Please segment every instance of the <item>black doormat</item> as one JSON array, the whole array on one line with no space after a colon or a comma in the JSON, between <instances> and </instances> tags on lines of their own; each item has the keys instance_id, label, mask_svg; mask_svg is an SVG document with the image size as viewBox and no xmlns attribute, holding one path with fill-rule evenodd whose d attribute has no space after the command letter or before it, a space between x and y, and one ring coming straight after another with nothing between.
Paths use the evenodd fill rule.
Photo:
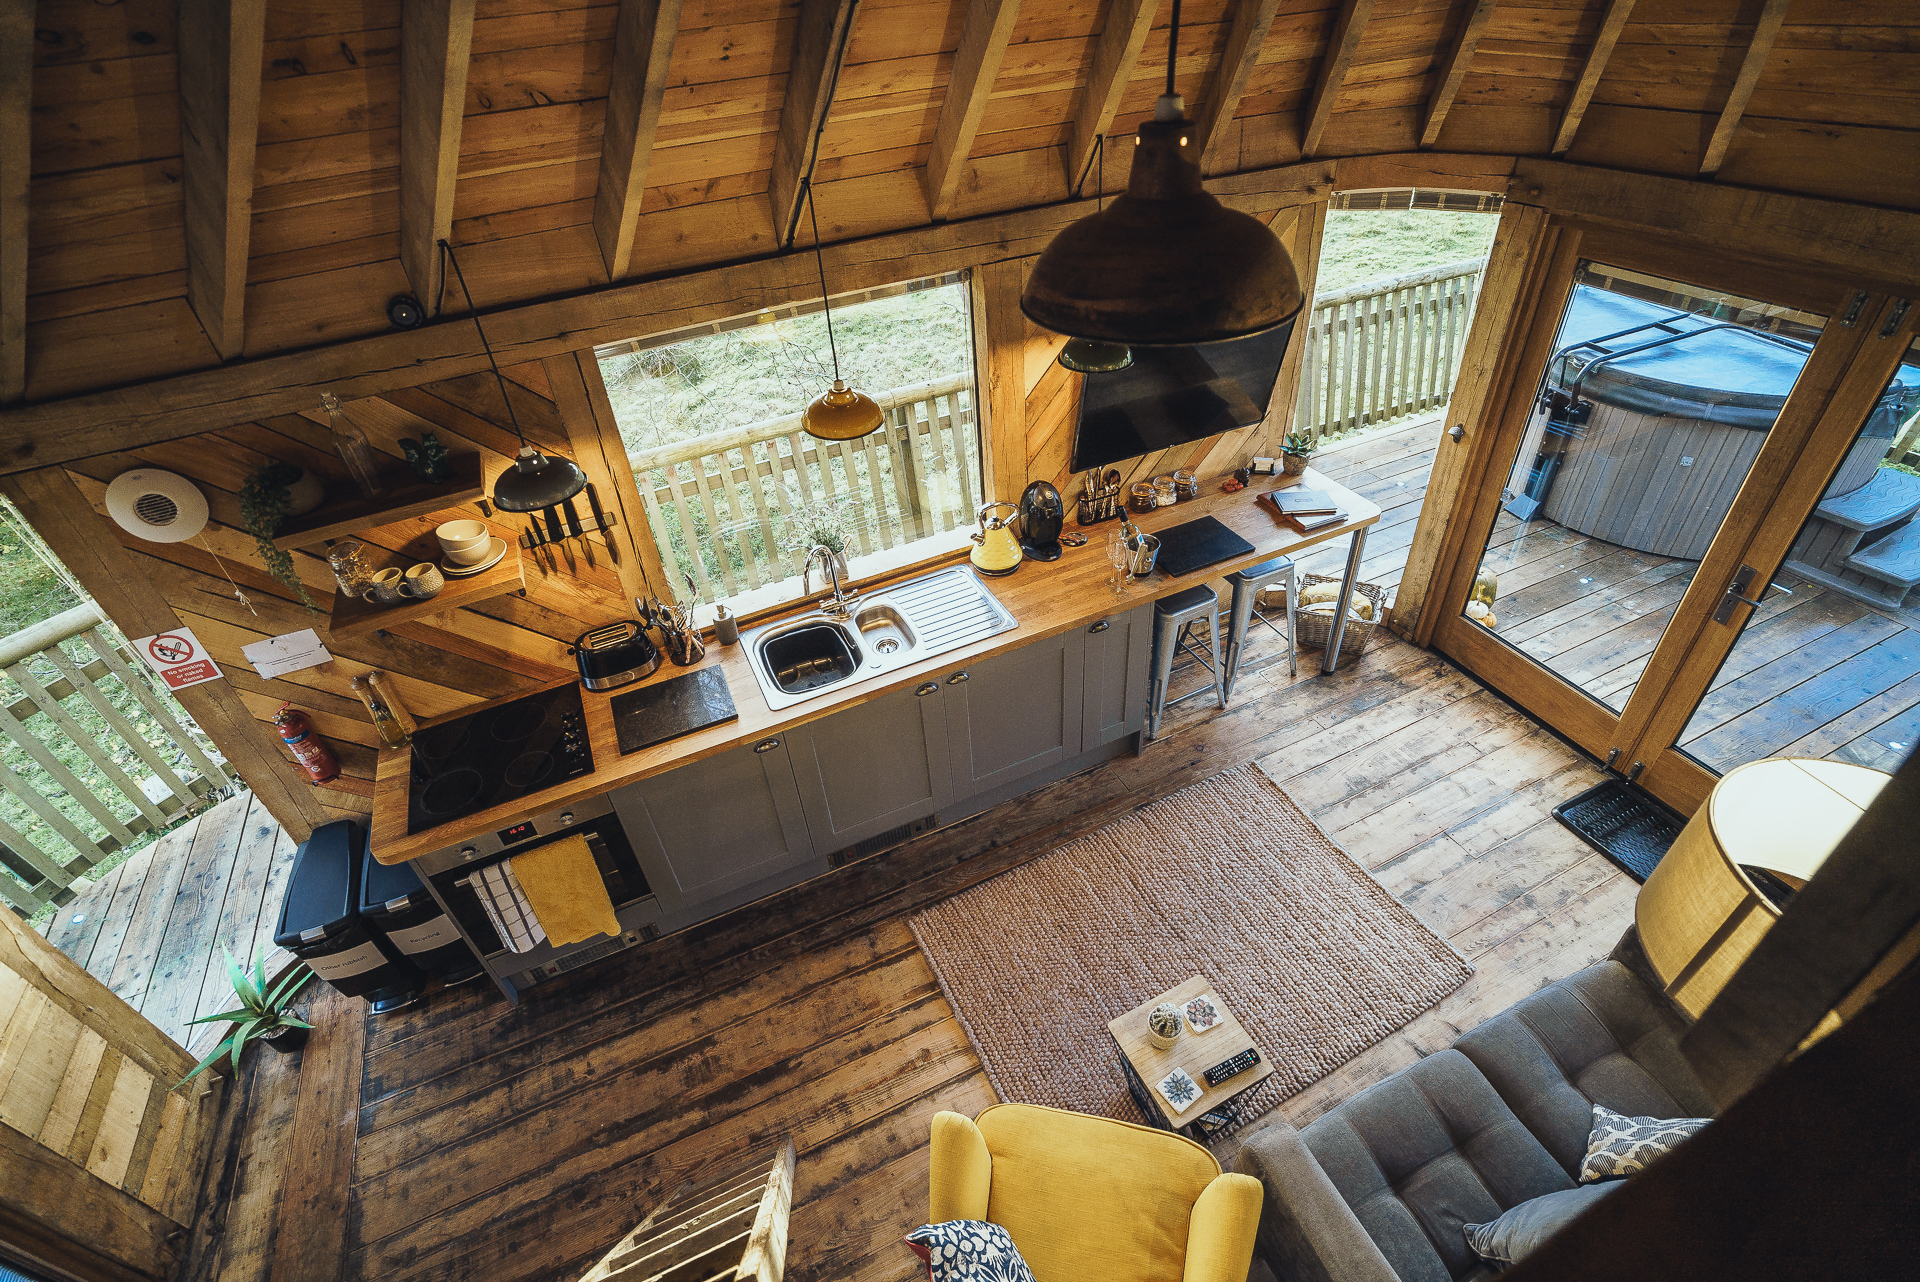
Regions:
<instances>
[{"instance_id":1,"label":"black doormat","mask_svg":"<svg viewBox=\"0 0 1920 1282\"><path fill-rule=\"evenodd\" d=\"M1685 820L1650 796L1618 779L1610 778L1556 807L1552 812L1557 820L1640 882L1645 881L1680 834Z\"/></svg>"}]
</instances>

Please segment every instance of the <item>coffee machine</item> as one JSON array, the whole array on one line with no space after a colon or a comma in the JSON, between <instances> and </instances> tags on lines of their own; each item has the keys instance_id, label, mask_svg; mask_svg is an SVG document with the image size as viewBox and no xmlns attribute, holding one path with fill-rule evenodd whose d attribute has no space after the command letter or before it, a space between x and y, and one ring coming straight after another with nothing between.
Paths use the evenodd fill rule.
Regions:
<instances>
[{"instance_id":1,"label":"coffee machine","mask_svg":"<svg viewBox=\"0 0 1920 1282\"><path fill-rule=\"evenodd\" d=\"M1060 559L1062 549L1059 539L1065 520L1064 502L1057 489L1048 481L1036 480L1026 487L1018 506L1021 534L1019 543L1026 556L1041 562L1051 562Z\"/></svg>"}]
</instances>

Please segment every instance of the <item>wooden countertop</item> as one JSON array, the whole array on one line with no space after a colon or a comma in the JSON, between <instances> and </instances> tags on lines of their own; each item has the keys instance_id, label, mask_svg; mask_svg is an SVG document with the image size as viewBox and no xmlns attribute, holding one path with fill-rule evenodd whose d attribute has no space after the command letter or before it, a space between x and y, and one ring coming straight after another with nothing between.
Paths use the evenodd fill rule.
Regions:
<instances>
[{"instance_id":1,"label":"wooden countertop","mask_svg":"<svg viewBox=\"0 0 1920 1282\"><path fill-rule=\"evenodd\" d=\"M986 658L1086 624L1276 556L1344 537L1379 520L1380 508L1310 469L1297 482L1328 492L1349 513L1348 521L1303 535L1281 525L1254 501L1258 494L1277 487L1266 477L1235 493L1220 493L1218 482L1207 482L1208 494L1137 518L1136 525L1149 532L1211 515L1252 543L1254 552L1175 579L1159 572L1133 583L1124 598L1113 597L1104 546L1113 523L1083 528L1069 522L1067 530L1087 533L1089 542L1049 564L1027 560L1012 576L984 580L1020 626L955 650L822 695L778 713L768 708L741 646L709 646L706 658L694 668L717 667L723 672L739 712L737 719L623 756L618 751L609 698L694 670L666 664L645 681L608 693L582 692L595 770L589 774L417 834L406 833L409 751L388 749L379 754L371 830L372 850L381 862L393 865L507 826L529 814L569 804L828 715ZM429 724L469 715L490 704L467 708Z\"/></svg>"}]
</instances>

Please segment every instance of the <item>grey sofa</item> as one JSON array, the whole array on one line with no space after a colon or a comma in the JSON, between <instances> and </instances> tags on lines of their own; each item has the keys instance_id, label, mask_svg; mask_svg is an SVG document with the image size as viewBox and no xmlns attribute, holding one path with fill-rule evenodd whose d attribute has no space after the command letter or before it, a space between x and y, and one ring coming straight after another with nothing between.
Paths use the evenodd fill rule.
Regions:
<instances>
[{"instance_id":1,"label":"grey sofa","mask_svg":"<svg viewBox=\"0 0 1920 1282\"><path fill-rule=\"evenodd\" d=\"M1618 961L1609 959L1518 1002L1440 1051L1346 1101L1299 1131L1283 1122L1262 1129L1243 1142L1233 1169L1262 1179L1266 1193L1256 1247L1280 1282L1444 1282L1493 1276L1464 1243L1463 1224L1488 1221L1518 1203L1575 1185L1595 1102L1623 1114L1663 1117L1711 1116L1711 1101L1677 1050L1684 1023L1665 999Z\"/></svg>"}]
</instances>

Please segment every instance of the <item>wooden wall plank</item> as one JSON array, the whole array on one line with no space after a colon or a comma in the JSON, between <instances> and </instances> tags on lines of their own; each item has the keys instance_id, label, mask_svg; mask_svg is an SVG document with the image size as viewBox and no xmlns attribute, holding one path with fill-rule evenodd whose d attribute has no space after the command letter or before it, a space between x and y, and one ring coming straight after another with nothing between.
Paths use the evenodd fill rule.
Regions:
<instances>
[{"instance_id":1,"label":"wooden wall plank","mask_svg":"<svg viewBox=\"0 0 1920 1282\"><path fill-rule=\"evenodd\" d=\"M129 1195L101 1181L75 1177L77 1170L68 1160L8 1127L0 1127L0 1235L13 1245L76 1276L120 1282L164 1282L176 1253L168 1240L178 1225Z\"/></svg>"},{"instance_id":2,"label":"wooden wall plank","mask_svg":"<svg viewBox=\"0 0 1920 1282\"><path fill-rule=\"evenodd\" d=\"M984 413L980 427L983 452L983 469L987 500L1016 503L1026 483L1028 454L1025 397L1024 352L1020 344L1007 338L1024 334L1027 323L1018 306L1028 264L1016 259L988 265L973 274L973 309L977 350L986 354L978 403Z\"/></svg>"},{"instance_id":3,"label":"wooden wall plank","mask_svg":"<svg viewBox=\"0 0 1920 1282\"><path fill-rule=\"evenodd\" d=\"M1374 8L1374 0L1345 0L1320 68L1301 134L1299 153L1303 159L1312 157L1319 148L1332 117L1336 101L1358 54L1360 44Z\"/></svg>"},{"instance_id":4,"label":"wooden wall plank","mask_svg":"<svg viewBox=\"0 0 1920 1282\"><path fill-rule=\"evenodd\" d=\"M635 238L647 185L648 170L667 86L667 75L681 19L682 0L621 0L616 26L611 79L607 96L606 121L602 136L593 224L610 280L617 280L631 273Z\"/></svg>"},{"instance_id":5,"label":"wooden wall plank","mask_svg":"<svg viewBox=\"0 0 1920 1282\"><path fill-rule=\"evenodd\" d=\"M31 110L36 0L0 0L0 404L21 399L26 391L26 335L28 270Z\"/></svg>"},{"instance_id":6,"label":"wooden wall plank","mask_svg":"<svg viewBox=\"0 0 1920 1282\"><path fill-rule=\"evenodd\" d=\"M403 7L401 50L400 155L400 261L410 288L431 316L440 313L441 270L438 243L451 234L476 0L412 0Z\"/></svg>"},{"instance_id":7,"label":"wooden wall plank","mask_svg":"<svg viewBox=\"0 0 1920 1282\"><path fill-rule=\"evenodd\" d=\"M776 241L783 247L792 243L800 213L803 185L811 175L823 124L832 101L853 20L854 0L802 0L768 182L768 197Z\"/></svg>"},{"instance_id":8,"label":"wooden wall plank","mask_svg":"<svg viewBox=\"0 0 1920 1282\"><path fill-rule=\"evenodd\" d=\"M1279 7L1279 0L1239 0L1233 10L1232 26L1217 74L1209 87L1196 126L1199 162L1203 175L1215 171L1226 126L1234 119Z\"/></svg>"},{"instance_id":9,"label":"wooden wall plank","mask_svg":"<svg viewBox=\"0 0 1920 1282\"><path fill-rule=\"evenodd\" d=\"M1700 167L1700 176L1711 177L1721 168L1741 118L1757 85L1775 41L1780 34L1791 0L1765 0L1735 80L1717 121Z\"/></svg>"},{"instance_id":10,"label":"wooden wall plank","mask_svg":"<svg viewBox=\"0 0 1920 1282\"><path fill-rule=\"evenodd\" d=\"M1067 181L1069 192L1082 193L1092 167L1096 145L1110 129L1151 28L1159 0L1110 0L1095 49L1093 62L1075 112L1073 131L1067 154Z\"/></svg>"},{"instance_id":11,"label":"wooden wall plank","mask_svg":"<svg viewBox=\"0 0 1920 1282\"><path fill-rule=\"evenodd\" d=\"M933 138L924 178L931 219L941 221L951 215L965 166L1000 69L1020 6L1019 0L975 0L970 5Z\"/></svg>"},{"instance_id":12,"label":"wooden wall plank","mask_svg":"<svg viewBox=\"0 0 1920 1282\"><path fill-rule=\"evenodd\" d=\"M1495 0L1471 0L1440 70L1439 78L1428 101L1426 118L1419 145L1424 149L1435 146L1445 121L1483 36L1493 16Z\"/></svg>"},{"instance_id":13,"label":"wooden wall plank","mask_svg":"<svg viewBox=\"0 0 1920 1282\"><path fill-rule=\"evenodd\" d=\"M178 76L188 300L222 361L239 357L245 346L244 307L253 212L254 160L258 133L265 6L245 0L210 0L182 5Z\"/></svg>"},{"instance_id":14,"label":"wooden wall plank","mask_svg":"<svg viewBox=\"0 0 1920 1282\"><path fill-rule=\"evenodd\" d=\"M1607 8L1560 120L1551 150L1554 155L1563 154L1571 148L1595 91L1633 10L1635 0L1609 0Z\"/></svg>"}]
</instances>

